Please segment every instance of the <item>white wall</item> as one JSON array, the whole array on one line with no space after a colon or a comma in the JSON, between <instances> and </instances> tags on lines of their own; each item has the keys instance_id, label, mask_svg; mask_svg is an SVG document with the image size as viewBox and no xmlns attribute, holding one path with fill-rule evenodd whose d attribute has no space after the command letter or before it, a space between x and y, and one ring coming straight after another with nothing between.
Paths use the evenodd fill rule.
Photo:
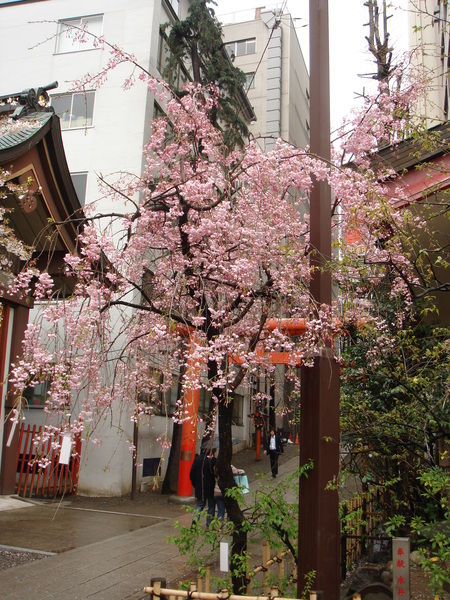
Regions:
<instances>
[{"instance_id":1,"label":"white wall","mask_svg":"<svg viewBox=\"0 0 450 600\"><path fill-rule=\"evenodd\" d=\"M429 79L429 87L426 102L420 106L419 113L427 119L428 128L434 126L447 119L444 110L444 101L445 87L449 85L448 80L448 49L449 39L448 8L441 3L441 12L436 13L436 19L433 18L435 8L439 8L436 0L414 0L409 3L409 44L412 51L418 50L413 56L413 62L424 66L426 74ZM442 35L444 35L444 44L446 55L442 63L441 46ZM444 20L439 20L440 16Z\"/></svg>"},{"instance_id":2,"label":"white wall","mask_svg":"<svg viewBox=\"0 0 450 600\"><path fill-rule=\"evenodd\" d=\"M95 73L105 66L110 57L108 49L97 49L61 54L55 54L57 19L68 19L81 16L104 13L103 30L104 39L136 57L137 62L152 73L156 74L156 60L160 19L166 22L167 14L162 11L161 4L158 0L131 0L126 3L116 0L80 0L75 4L70 0L51 0L44 2L0 8L0 54L10 60L2 60L0 67L0 95L18 92L25 88L48 84L56 79L60 86L49 94L69 92L73 89L74 83L87 73ZM95 174L106 175L122 171L140 174L142 166L142 149L149 136L150 124L146 119L148 103L153 107L153 97L148 94L145 84L138 81L130 91L123 91L122 85L126 77L132 73L133 67L127 64L110 73L104 85L97 91L94 110L94 126L86 129L64 130L63 137L70 172L89 171L88 188L88 201L97 199L98 195Z\"/></svg>"}]
</instances>

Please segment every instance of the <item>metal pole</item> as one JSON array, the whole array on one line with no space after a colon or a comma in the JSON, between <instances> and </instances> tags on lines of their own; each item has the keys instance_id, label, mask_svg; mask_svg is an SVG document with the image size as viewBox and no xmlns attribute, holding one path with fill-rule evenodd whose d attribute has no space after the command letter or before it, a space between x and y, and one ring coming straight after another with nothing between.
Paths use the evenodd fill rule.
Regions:
<instances>
[{"instance_id":1,"label":"metal pole","mask_svg":"<svg viewBox=\"0 0 450 600\"><path fill-rule=\"evenodd\" d=\"M137 464L138 442L138 436L139 432L138 427L135 421L133 429L133 441L134 449L132 455L132 478L131 495L131 499L134 500L136 496L137 480Z\"/></svg>"},{"instance_id":2,"label":"metal pole","mask_svg":"<svg viewBox=\"0 0 450 600\"><path fill-rule=\"evenodd\" d=\"M332 488L337 479L339 467L339 372L332 345L333 341L329 339L324 349L316 356L312 367L302 367L301 374L300 449L300 467L313 461L313 468L306 478L300 478L299 487L298 598L302 593L307 575L315 572L314 587L322 591L324 600L334 600L339 597L340 577L340 540L337 490ZM330 101L329 66L328 0L309 0L310 33L310 96L311 152L326 161L330 161ZM326 266L331 259L331 190L326 182L315 180L310 199L311 255L310 259L312 276L310 287L313 306L331 305L332 293L331 273Z\"/></svg>"}]
</instances>

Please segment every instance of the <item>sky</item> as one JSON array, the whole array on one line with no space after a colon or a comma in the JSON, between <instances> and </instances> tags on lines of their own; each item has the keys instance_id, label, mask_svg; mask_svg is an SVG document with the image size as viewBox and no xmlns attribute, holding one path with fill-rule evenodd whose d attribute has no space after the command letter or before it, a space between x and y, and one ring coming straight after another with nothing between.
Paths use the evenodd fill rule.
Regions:
<instances>
[{"instance_id":1,"label":"sky","mask_svg":"<svg viewBox=\"0 0 450 600\"><path fill-rule=\"evenodd\" d=\"M360 77L365 74L372 74L374 70L373 62L367 48L367 42L364 36L368 34L368 27L363 27L368 21L368 9L364 5L365 0L329 0L330 46L331 123L332 129L338 126L345 115L358 104L358 95L368 92L373 84L370 77ZM274 2L259 0L216 0L215 12L220 22L225 23L254 20L255 8L265 6L266 9L282 8L292 16L306 64L309 65L309 31L308 24L309 0L291 0ZM391 0L388 25L391 43L399 55L407 49L407 25L406 0Z\"/></svg>"}]
</instances>

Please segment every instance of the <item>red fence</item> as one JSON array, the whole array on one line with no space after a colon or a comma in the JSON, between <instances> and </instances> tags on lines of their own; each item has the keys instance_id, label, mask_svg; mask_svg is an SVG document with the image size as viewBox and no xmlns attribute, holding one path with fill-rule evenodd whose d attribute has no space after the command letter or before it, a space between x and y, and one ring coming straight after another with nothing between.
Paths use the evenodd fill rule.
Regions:
<instances>
[{"instance_id":1,"label":"red fence","mask_svg":"<svg viewBox=\"0 0 450 600\"><path fill-rule=\"evenodd\" d=\"M68 464L61 464L59 460L62 437L59 438L57 447L53 447L54 437L34 445L34 440L42 434L42 427L26 425L22 423L20 427L17 463L17 472L18 476L16 494L23 497L30 497L53 498L68 494L76 494L79 472L81 445L81 440L79 436L75 438L71 456ZM46 467L40 466L45 458Z\"/></svg>"}]
</instances>

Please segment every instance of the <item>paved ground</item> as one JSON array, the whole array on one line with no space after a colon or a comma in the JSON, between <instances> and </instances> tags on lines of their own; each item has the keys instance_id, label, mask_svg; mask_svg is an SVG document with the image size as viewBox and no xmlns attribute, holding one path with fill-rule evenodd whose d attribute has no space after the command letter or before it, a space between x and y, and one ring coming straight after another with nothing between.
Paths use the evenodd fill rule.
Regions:
<instances>
[{"instance_id":1,"label":"paved ground","mask_svg":"<svg viewBox=\"0 0 450 600\"><path fill-rule=\"evenodd\" d=\"M169 497L151 492L137 495L135 499L125 498L70 498L55 502L0 498L0 599L5 600L46 600L62 598L100 600L136 600L143 597L142 590L145 585L149 585L151 577L163 576L171 583L189 574L184 558L179 558L177 546L167 543L167 538L174 535L174 519L188 526L191 520L180 505L171 502ZM274 485L280 480L272 480L269 473L269 460L263 456L261 462L255 462L255 450L245 450L235 455L233 462L237 467L244 468L253 486L259 486L263 480L265 484ZM298 461L298 445L289 445L280 461L280 476L295 469Z\"/></svg>"},{"instance_id":2,"label":"paved ground","mask_svg":"<svg viewBox=\"0 0 450 600\"><path fill-rule=\"evenodd\" d=\"M146 493L137 493L133 500L129 497L111 498L67 497L62 500L51 501L28 499L2 499L0 507L0 550L2 546L56 553L61 553L119 535L154 525L164 520L178 518L185 514L181 504L172 502L170 496L163 496L156 492L150 491ZM269 459L261 454L261 461L255 461L255 449L247 449L235 454L233 461L236 467L243 468L251 481L257 481L270 471ZM287 446L279 461L281 465L298 456L298 445L291 444ZM2 564L0 551L0 570ZM15 510L7 510L10 506Z\"/></svg>"}]
</instances>

